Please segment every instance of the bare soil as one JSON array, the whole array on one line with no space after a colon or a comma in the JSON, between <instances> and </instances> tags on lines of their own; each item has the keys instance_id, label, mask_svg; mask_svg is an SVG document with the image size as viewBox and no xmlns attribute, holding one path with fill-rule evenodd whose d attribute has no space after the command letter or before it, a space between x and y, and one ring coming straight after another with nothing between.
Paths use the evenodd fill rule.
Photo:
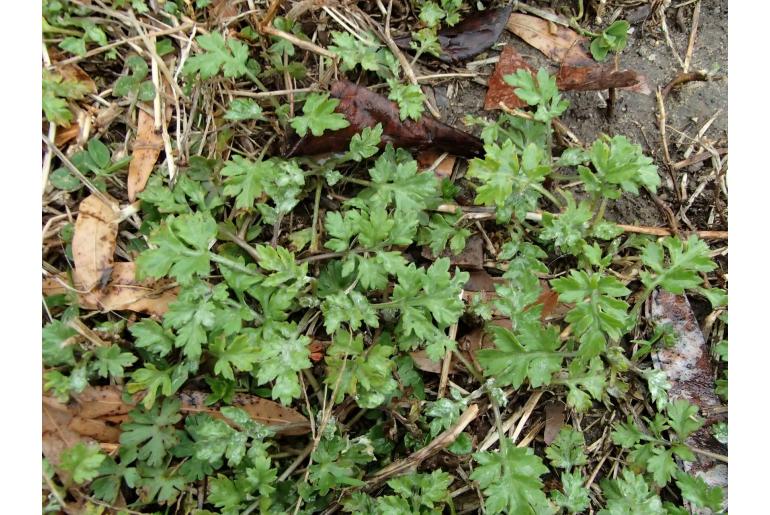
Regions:
<instances>
[{"instance_id":1,"label":"bare soil","mask_svg":"<svg viewBox=\"0 0 770 515\"><path fill-rule=\"evenodd\" d=\"M653 91L649 96L618 90L613 116L608 118L606 108L608 92L564 92L572 104L561 120L583 141L591 142L601 134L614 135L620 134L641 145L646 153L654 158L661 174L662 184L658 197L677 214L679 206L670 177L665 167L658 121L658 109L654 89L664 87L682 71L681 67L658 24L643 18L633 23L627 47L621 54L619 64L621 68L639 71L645 75ZM704 82L690 82L674 89L665 101L671 162L677 162L705 123L717 113L716 117L704 136L717 147L727 147L727 0L703 0L689 70L715 70L723 79ZM483 75L479 81L460 79L433 86L435 99L445 121L461 128L465 114L484 115L483 104L486 93L485 78L495 69L493 63L470 70L464 68L452 70L459 72L476 71ZM620 223L653 226L667 226L669 221L648 195L624 197L607 210L607 218ZM714 210L716 188L711 185L697 198L685 215L697 229L726 230L728 222L721 217L727 208L723 198L715 201L721 203ZM684 60L690 36L694 3L678 9L668 9L667 25L676 52ZM489 51L476 57L476 61L496 56L504 45L511 44L535 67L555 67L544 56L508 31L504 31L497 45ZM688 176L687 191L692 194L699 182L711 172L710 160L680 169L677 173L678 183L685 172ZM635 7L622 10L618 18L633 18ZM599 31L601 26L588 26L588 30ZM712 208L715 212L712 223L708 222ZM613 13L612 1L606 12Z\"/></svg>"}]
</instances>

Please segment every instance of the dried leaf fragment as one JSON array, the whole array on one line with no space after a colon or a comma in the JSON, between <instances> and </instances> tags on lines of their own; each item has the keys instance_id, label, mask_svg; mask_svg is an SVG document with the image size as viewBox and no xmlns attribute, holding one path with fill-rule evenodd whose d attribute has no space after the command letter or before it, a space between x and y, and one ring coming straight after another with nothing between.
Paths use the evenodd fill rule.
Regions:
<instances>
[{"instance_id":1,"label":"dried leaf fragment","mask_svg":"<svg viewBox=\"0 0 770 515\"><path fill-rule=\"evenodd\" d=\"M579 90L577 91L602 90L613 88L625 89L647 95L651 91L645 77L633 70L615 70L610 66L590 62L580 66L565 64L561 65L556 76L556 83L559 91ZM512 46L508 45L503 50L493 73L489 78L487 95L485 99L484 110L490 110L499 109L501 101L509 108L520 108L528 104L517 96L513 87L504 82L504 77L514 73L520 69L525 69L534 75L535 71Z\"/></svg>"},{"instance_id":2,"label":"dried leaf fragment","mask_svg":"<svg viewBox=\"0 0 770 515\"><path fill-rule=\"evenodd\" d=\"M103 275L112 269L118 229L118 216L113 207L106 204L98 197L94 195L90 195L79 204L79 213L75 223L75 228L72 243L73 258L76 271L84 290L89 290L95 287L102 279Z\"/></svg>"},{"instance_id":3,"label":"dried leaf fragment","mask_svg":"<svg viewBox=\"0 0 770 515\"><path fill-rule=\"evenodd\" d=\"M450 63L455 63L479 54L497 42L510 17L512 3L505 7L479 11L467 16L459 23L452 27L446 27L438 32L437 37L442 51L438 58L441 62ZM393 39L397 46L405 50L411 50L411 36L406 35Z\"/></svg>"},{"instance_id":4,"label":"dried leaf fragment","mask_svg":"<svg viewBox=\"0 0 770 515\"><path fill-rule=\"evenodd\" d=\"M78 299L80 307L91 310L110 311L126 310L144 313L160 317L167 311L169 303L175 300L179 289L171 286L171 280L148 280L138 281L135 277L135 264L131 262L119 262L113 264L109 283L104 288L88 290L76 270L75 275L75 282L72 286L78 293ZM43 294L48 295L62 294L67 292L68 278L63 274L56 277L48 278L43 281Z\"/></svg>"},{"instance_id":5,"label":"dried leaf fragment","mask_svg":"<svg viewBox=\"0 0 770 515\"><path fill-rule=\"evenodd\" d=\"M134 202L138 193L143 191L151 174L163 147L162 133L155 131L153 116L141 109L138 112L137 135L132 148L132 157L129 167L127 185L129 201Z\"/></svg>"},{"instance_id":6,"label":"dried leaf fragment","mask_svg":"<svg viewBox=\"0 0 770 515\"><path fill-rule=\"evenodd\" d=\"M44 455L54 464L58 464L59 454L79 441L87 443L95 441L104 444L118 444L120 435L120 424L128 419L128 414L142 398L141 394L135 395L130 402L124 402L122 387L115 385L109 386L89 386L68 404L64 404L49 396L43 396L43 419L42 434ZM244 409L256 422L270 427L279 434L288 435L301 435L309 432L309 423L306 417L295 410L283 406L270 400L247 394L235 394L231 405ZM181 410L184 414L195 413L205 413L230 423L220 412L217 406L206 406L205 400L209 393L195 390L185 390L177 394L182 403Z\"/></svg>"},{"instance_id":7,"label":"dried leaf fragment","mask_svg":"<svg viewBox=\"0 0 770 515\"><path fill-rule=\"evenodd\" d=\"M352 136L359 133L366 127L374 128L378 123L382 124L383 130L380 147L390 143L395 147L403 147L420 150L429 148L465 157L474 157L483 154L483 142L478 138L435 119L425 112L417 122L411 119L401 120L397 104L378 94L343 79L331 85L330 96L340 101L335 111L344 115L350 125L344 128L325 132L321 137L308 134L300 139L289 152L288 157L347 151Z\"/></svg>"},{"instance_id":8,"label":"dried leaf fragment","mask_svg":"<svg viewBox=\"0 0 770 515\"><path fill-rule=\"evenodd\" d=\"M549 22L538 17L517 13L512 13L507 21L506 28L532 46L538 49L551 60L559 64L580 65L589 65L595 63L588 53L581 47L587 40L572 30L562 26L550 24Z\"/></svg>"}]
</instances>

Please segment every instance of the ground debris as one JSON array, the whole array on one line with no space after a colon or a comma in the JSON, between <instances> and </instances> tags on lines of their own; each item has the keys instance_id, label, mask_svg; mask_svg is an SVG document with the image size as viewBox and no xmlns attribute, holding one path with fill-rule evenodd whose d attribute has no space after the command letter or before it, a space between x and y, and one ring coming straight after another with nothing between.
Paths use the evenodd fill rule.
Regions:
<instances>
[{"instance_id":1,"label":"ground debris","mask_svg":"<svg viewBox=\"0 0 770 515\"><path fill-rule=\"evenodd\" d=\"M429 148L465 157L479 156L483 151L482 141L478 138L435 119L426 113L417 121L409 119L401 121L397 104L378 94L343 79L331 85L331 97L341 100L335 111L345 115L350 125L345 128L327 132L321 136L307 135L299 140L289 152L287 157L346 151L352 137L366 127L373 127L381 122L383 129L381 148L390 143L395 147L403 147L420 150Z\"/></svg>"},{"instance_id":2,"label":"ground debris","mask_svg":"<svg viewBox=\"0 0 770 515\"><path fill-rule=\"evenodd\" d=\"M505 27L511 13L512 3L505 7L480 11L467 16L459 23L452 27L448 27L438 32L438 39L442 52L437 58L441 61L447 63L456 63L479 54L496 43ZM409 50L412 39L408 34L394 39L397 46L405 50Z\"/></svg>"},{"instance_id":3,"label":"ground debris","mask_svg":"<svg viewBox=\"0 0 770 515\"><path fill-rule=\"evenodd\" d=\"M651 312L653 320L660 324L671 324L677 343L671 348L664 348L653 354L653 362L656 367L664 371L671 385L669 396L672 400L684 399L698 406L702 412L709 413L722 404L714 390L714 383L716 376L706 341L688 301L685 295L675 295L663 290L656 290L651 297ZM727 500L727 465L698 453L696 462L685 462L684 467L687 472L701 476L709 485L723 487ZM707 417L704 426L691 435L686 443L693 447L721 455L727 455L726 447L715 439L709 429L710 425L725 418L726 412L715 416Z\"/></svg>"}]
</instances>

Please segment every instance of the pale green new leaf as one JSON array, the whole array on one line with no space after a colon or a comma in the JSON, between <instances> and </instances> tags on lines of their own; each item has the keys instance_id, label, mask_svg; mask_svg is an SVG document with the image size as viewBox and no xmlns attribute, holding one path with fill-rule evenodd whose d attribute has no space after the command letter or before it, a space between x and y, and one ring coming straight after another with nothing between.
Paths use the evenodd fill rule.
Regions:
<instances>
[{"instance_id":1,"label":"pale green new leaf","mask_svg":"<svg viewBox=\"0 0 770 515\"><path fill-rule=\"evenodd\" d=\"M102 454L99 446L94 444L88 445L82 442L77 442L75 445L63 451L60 457L60 467L69 473L72 479L75 483L80 484L91 480L98 476L100 467L107 455Z\"/></svg>"},{"instance_id":2,"label":"pale green new leaf","mask_svg":"<svg viewBox=\"0 0 770 515\"><path fill-rule=\"evenodd\" d=\"M185 74L192 75L199 73L202 79L208 79L217 75L221 70L226 78L236 78L250 73L246 65L249 54L248 47L242 42L231 38L226 42L221 34L217 32L207 34L196 37L196 43L206 52L189 57L184 67Z\"/></svg>"},{"instance_id":3,"label":"pale green new leaf","mask_svg":"<svg viewBox=\"0 0 770 515\"><path fill-rule=\"evenodd\" d=\"M324 94L312 93L307 97L303 106L303 115L294 117L291 121L291 125L300 136L305 136L309 131L315 136L320 136L327 130L335 130L344 128L349 126L349 122L345 118L343 114L336 113L335 108L339 105L339 100L335 98L329 98L329 94Z\"/></svg>"},{"instance_id":4,"label":"pale green new leaf","mask_svg":"<svg viewBox=\"0 0 770 515\"><path fill-rule=\"evenodd\" d=\"M265 120L261 107L255 100L248 98L236 98L231 103L224 116L225 119L233 121L256 120Z\"/></svg>"}]
</instances>

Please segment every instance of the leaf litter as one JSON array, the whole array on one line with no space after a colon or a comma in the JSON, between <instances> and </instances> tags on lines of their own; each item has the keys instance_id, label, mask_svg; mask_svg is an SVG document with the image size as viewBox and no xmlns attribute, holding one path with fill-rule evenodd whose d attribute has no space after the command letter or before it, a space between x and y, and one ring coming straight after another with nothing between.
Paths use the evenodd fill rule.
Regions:
<instances>
[{"instance_id":1,"label":"leaf litter","mask_svg":"<svg viewBox=\"0 0 770 515\"><path fill-rule=\"evenodd\" d=\"M401 120L397 104L366 88L347 81L337 81L331 85L330 96L340 100L335 111L342 114L349 123L347 127L331 131L319 136L309 134L301 138L289 151L287 157L346 151L353 135L360 133L364 128L372 128L379 124L384 128L380 148L390 143L397 148L407 148L417 150L428 148L461 156L468 157L479 155L483 149L481 139L446 124L425 113L419 121Z\"/></svg>"},{"instance_id":2,"label":"leaf litter","mask_svg":"<svg viewBox=\"0 0 770 515\"><path fill-rule=\"evenodd\" d=\"M480 138L421 112L430 87L419 88L410 65L424 75L431 59L406 61L385 53L395 45L378 23L408 25L382 5L382 13L302 3L289 10L276 2L258 14L218 1L189 12L230 25L227 32L188 33L198 21L177 27L190 45L170 44L195 65L161 71L194 93L158 118L181 122L178 153L197 153L169 183L155 170L164 142L151 109L127 101L100 110L100 133L114 150L126 142L107 129L121 117L136 112L137 128L129 171L99 178L116 203L107 207L98 196L68 193L80 207L71 227L62 212L48 232L59 237L58 269L72 261L75 269L44 280L49 321L44 330L43 450L65 488L43 487L52 494L64 491L71 506L90 505L92 495L113 507L160 509L182 504L231 513L270 509L279 512L372 512L398 505L399 513L434 511L540 512L631 509L630 501L616 492L632 491L651 513L722 504L722 490L707 489L678 469L710 478L688 454L697 449L719 456L726 450L710 446L718 416L701 428L696 413L722 409L719 403L674 404L692 398L673 375L665 404L659 377L637 367L650 359L668 373L681 358L654 339L672 311L656 286L677 290L674 278L685 277L688 293L718 300L717 288L705 289L690 267L722 285L699 244L690 243L684 264L673 243L625 234L602 216L619 194L658 188L645 156L625 139L601 138L586 147L543 146L545 132L567 107L555 91L621 88L643 91L647 82L635 72L598 64L586 53L587 38L543 19L511 12L513 5L471 13L448 2L422 2L419 23L435 30L440 62L456 65L494 46L504 26L558 64L553 92L539 91L537 112L518 111L515 118L465 122L484 126ZM487 107L527 108L502 78L520 69L536 71L508 45L489 81ZM324 47L329 26L353 41L339 81L339 64ZM139 474L118 479L115 498L102 489L106 475L93 463L119 461ZM703 333L698 341L691 311L684 325L674 322L677 347L694 338L708 362ZM634 431L650 431L674 447L650 447L646 463ZM302 135L284 158L270 155L273 141L292 132ZM124 464L123 457L135 435L151 435L153 442ZM235 107L231 93L249 97L223 127L214 112ZM630 319L646 296L651 295L653 310L634 327ZM572 179L590 200L561 193L566 180ZM579 173L566 179L551 173L553 164ZM714 367L700 382L713 396ZM118 232L126 212L136 233ZM89 133L70 128L61 144ZM330 17L310 39L321 12ZM155 21L135 9L148 31ZM723 335L727 320L707 326ZM411 48L409 38L395 38L396 46ZM631 374L641 374L650 383L639 386ZM91 101L72 96L73 109ZM266 426L281 436L274 439L260 432Z\"/></svg>"}]
</instances>

